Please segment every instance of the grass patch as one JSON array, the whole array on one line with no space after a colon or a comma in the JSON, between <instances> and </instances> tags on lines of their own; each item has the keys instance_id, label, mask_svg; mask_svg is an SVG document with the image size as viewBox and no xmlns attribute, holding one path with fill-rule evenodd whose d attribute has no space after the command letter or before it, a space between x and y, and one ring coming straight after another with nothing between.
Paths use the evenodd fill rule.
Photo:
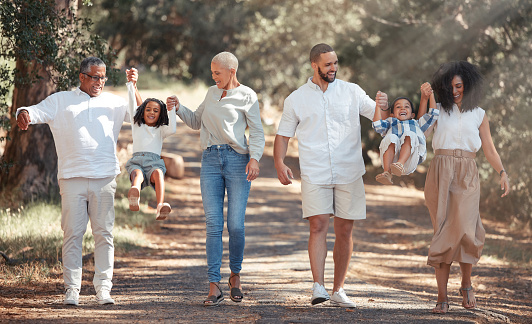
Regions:
<instances>
[{"instance_id":1,"label":"grass patch","mask_svg":"<svg viewBox=\"0 0 532 324\"><path fill-rule=\"evenodd\" d=\"M53 274L61 273L61 254L63 238L63 233L61 229L61 210L60 203L54 202L35 202L16 210L8 209L0 209L0 250L10 259L9 263L0 256L0 280L5 285L10 285L40 281ZM155 225L155 218L153 214L148 214L141 211L137 212L130 212L127 197L127 192L130 186L127 174L122 174L117 177L117 189L115 203L115 225L113 230L115 251L118 255L149 244L142 234L146 229ZM83 239L83 254L93 253L94 248L94 242L89 223ZM152 189L142 190L142 202L150 201L155 199L155 194Z\"/></svg>"},{"instance_id":2,"label":"grass patch","mask_svg":"<svg viewBox=\"0 0 532 324\"><path fill-rule=\"evenodd\" d=\"M513 266L529 268L532 267L532 243L524 243L508 240L494 240L486 239L485 245L483 251L483 255L495 258L507 262Z\"/></svg>"}]
</instances>

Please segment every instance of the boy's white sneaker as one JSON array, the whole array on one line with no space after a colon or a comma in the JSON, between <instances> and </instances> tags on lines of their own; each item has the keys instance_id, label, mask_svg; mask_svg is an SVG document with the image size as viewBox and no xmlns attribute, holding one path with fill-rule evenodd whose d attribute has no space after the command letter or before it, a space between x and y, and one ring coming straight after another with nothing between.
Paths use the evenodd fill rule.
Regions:
<instances>
[{"instance_id":1,"label":"boy's white sneaker","mask_svg":"<svg viewBox=\"0 0 532 324\"><path fill-rule=\"evenodd\" d=\"M171 211L171 206L167 203L159 203L157 207L157 213L156 220L164 220L167 218Z\"/></svg>"},{"instance_id":2,"label":"boy's white sneaker","mask_svg":"<svg viewBox=\"0 0 532 324\"><path fill-rule=\"evenodd\" d=\"M113 304L115 303L113 299L112 299L110 295L110 291L107 289L103 288L96 294L98 303L102 305L107 304Z\"/></svg>"},{"instance_id":3,"label":"boy's white sneaker","mask_svg":"<svg viewBox=\"0 0 532 324\"><path fill-rule=\"evenodd\" d=\"M68 305L73 305L77 306L79 303L79 290L75 288L68 288L66 291L64 300L63 304Z\"/></svg>"},{"instance_id":4,"label":"boy's white sneaker","mask_svg":"<svg viewBox=\"0 0 532 324\"><path fill-rule=\"evenodd\" d=\"M336 293L335 291L330 299L331 306L335 306L340 307L352 308L356 307L356 304L347 297L345 292L343 288L340 288Z\"/></svg>"},{"instance_id":5,"label":"boy's white sneaker","mask_svg":"<svg viewBox=\"0 0 532 324\"><path fill-rule=\"evenodd\" d=\"M325 302L326 301L330 299L330 297L327 292L325 288L317 282L313 283L312 292L311 304L314 305Z\"/></svg>"}]
</instances>

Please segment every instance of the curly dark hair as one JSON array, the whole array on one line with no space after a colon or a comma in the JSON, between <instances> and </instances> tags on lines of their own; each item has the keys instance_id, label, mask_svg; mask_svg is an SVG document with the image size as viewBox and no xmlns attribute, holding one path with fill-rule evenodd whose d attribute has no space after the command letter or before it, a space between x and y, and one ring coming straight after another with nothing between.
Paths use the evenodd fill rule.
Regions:
<instances>
[{"instance_id":1,"label":"curly dark hair","mask_svg":"<svg viewBox=\"0 0 532 324\"><path fill-rule=\"evenodd\" d=\"M133 121L140 126L145 123L144 118L144 112L146 105L150 102L156 102L160 107L161 111L158 119L155 126L157 128L163 125L169 125L169 120L166 105L163 101L153 98L148 98L138 107L134 117Z\"/></svg>"},{"instance_id":2,"label":"curly dark hair","mask_svg":"<svg viewBox=\"0 0 532 324\"><path fill-rule=\"evenodd\" d=\"M483 77L478 68L474 65L465 61L453 61L441 65L432 78L431 85L436 95L437 99L445 112L450 113L454 104L454 101L452 85L452 79L456 76L460 76L463 82L463 97L460 110L464 112L473 110L477 107L483 96Z\"/></svg>"},{"instance_id":3,"label":"curly dark hair","mask_svg":"<svg viewBox=\"0 0 532 324\"><path fill-rule=\"evenodd\" d=\"M415 107L410 99L406 97L398 97L391 103L390 108L390 113L393 114L394 112L394 106L397 101L402 99L407 100L410 104L412 112L412 114L415 114L416 112Z\"/></svg>"}]
</instances>

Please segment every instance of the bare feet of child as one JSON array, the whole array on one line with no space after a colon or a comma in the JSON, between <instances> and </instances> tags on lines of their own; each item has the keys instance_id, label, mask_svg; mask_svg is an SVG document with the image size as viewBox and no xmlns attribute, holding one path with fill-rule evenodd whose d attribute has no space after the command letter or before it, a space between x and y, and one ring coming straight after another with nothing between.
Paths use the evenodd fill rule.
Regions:
<instances>
[{"instance_id":1,"label":"bare feet of child","mask_svg":"<svg viewBox=\"0 0 532 324\"><path fill-rule=\"evenodd\" d=\"M165 220L168 216L171 211L171 206L167 203L159 203L157 207L157 215L156 220Z\"/></svg>"}]
</instances>

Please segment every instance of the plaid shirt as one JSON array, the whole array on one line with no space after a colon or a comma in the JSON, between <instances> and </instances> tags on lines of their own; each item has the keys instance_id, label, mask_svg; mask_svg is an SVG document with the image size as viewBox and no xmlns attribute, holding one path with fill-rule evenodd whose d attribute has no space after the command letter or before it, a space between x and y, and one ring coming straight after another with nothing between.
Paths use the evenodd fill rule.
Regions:
<instances>
[{"instance_id":1,"label":"plaid shirt","mask_svg":"<svg viewBox=\"0 0 532 324\"><path fill-rule=\"evenodd\" d=\"M389 134L393 134L400 138L402 137L406 130L415 133L419 139L420 149L419 151L420 155L420 162L422 162L426 153L426 140L424 134L437 120L439 115L439 109L430 108L428 112L419 119L419 123L416 119L411 119L403 121L397 119L393 117L390 117L385 120L381 120L373 122L372 125L375 131L382 135L383 137Z\"/></svg>"}]
</instances>

